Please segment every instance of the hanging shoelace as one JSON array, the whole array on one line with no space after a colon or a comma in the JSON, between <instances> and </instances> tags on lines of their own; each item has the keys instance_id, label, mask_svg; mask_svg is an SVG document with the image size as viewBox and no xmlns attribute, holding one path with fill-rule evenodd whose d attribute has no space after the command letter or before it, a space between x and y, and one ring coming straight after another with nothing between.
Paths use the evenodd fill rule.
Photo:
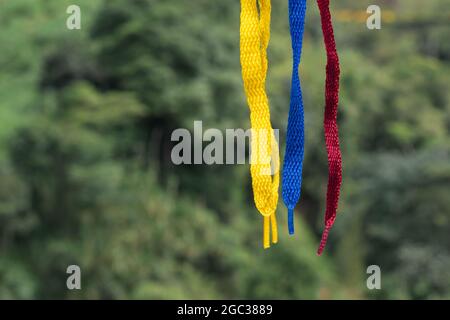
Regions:
<instances>
[{"instance_id":1,"label":"hanging shoelace","mask_svg":"<svg viewBox=\"0 0 450 320\"><path fill-rule=\"evenodd\" d=\"M299 75L299 67L301 56L304 28L306 8L306 0L289 0L289 19L292 44L293 58L293 65L291 86L290 107L288 119L286 147L283 169L283 177L282 194L284 202L288 209L288 226L289 234L294 234L294 209L300 197L302 178L302 170L304 150L304 115L301 86Z\"/></svg>"},{"instance_id":2,"label":"hanging shoelace","mask_svg":"<svg viewBox=\"0 0 450 320\"><path fill-rule=\"evenodd\" d=\"M317 254L320 255L325 247L329 232L335 221L342 179L342 164L338 133L337 118L337 114L339 95L339 78L340 74L339 61L334 36L333 29L329 7L329 0L317 0L318 5L320 12L322 28L327 55L325 95L325 104L324 123L325 139L328 157L328 166L329 168L325 220L325 227Z\"/></svg>"},{"instance_id":3,"label":"hanging shoelace","mask_svg":"<svg viewBox=\"0 0 450 320\"><path fill-rule=\"evenodd\" d=\"M263 240L264 248L270 247L270 225L272 233L272 242L276 244L278 240L276 216L276 210L278 199L279 175L279 158L278 147L271 124L268 99L265 88L266 77L268 67L267 52L270 36L270 23L271 5L270 0L241 0L240 29L240 57L244 86L250 112L250 117L252 129L251 142L251 174L255 205L263 217Z\"/></svg>"}]
</instances>

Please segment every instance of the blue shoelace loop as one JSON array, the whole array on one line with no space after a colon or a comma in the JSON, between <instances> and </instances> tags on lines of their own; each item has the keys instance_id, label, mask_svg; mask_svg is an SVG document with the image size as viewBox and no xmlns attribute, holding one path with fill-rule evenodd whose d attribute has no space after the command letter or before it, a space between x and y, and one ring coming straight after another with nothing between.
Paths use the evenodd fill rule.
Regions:
<instances>
[{"instance_id":1,"label":"blue shoelace loop","mask_svg":"<svg viewBox=\"0 0 450 320\"><path fill-rule=\"evenodd\" d=\"M286 146L283 169L282 186L282 192L283 200L288 209L288 224L289 234L294 234L294 209L300 198L302 178L302 171L304 152L304 115L302 94L299 73L299 67L301 56L307 0L289 0L289 18L293 55L293 65L289 114L288 118Z\"/></svg>"}]
</instances>

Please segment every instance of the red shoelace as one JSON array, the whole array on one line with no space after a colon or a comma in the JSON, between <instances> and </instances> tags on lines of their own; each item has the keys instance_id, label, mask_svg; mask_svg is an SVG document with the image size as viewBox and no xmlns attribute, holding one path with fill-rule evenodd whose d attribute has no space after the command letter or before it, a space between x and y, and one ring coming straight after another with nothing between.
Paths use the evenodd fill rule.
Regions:
<instances>
[{"instance_id":1,"label":"red shoelace","mask_svg":"<svg viewBox=\"0 0 450 320\"><path fill-rule=\"evenodd\" d=\"M330 0L317 0L318 5L320 12L322 28L327 55L325 95L324 129L326 146L328 157L328 165L329 169L326 205L325 222L325 227L317 254L321 255L326 244L329 232L335 221L342 179L342 163L338 132L337 119L337 114L339 95L339 78L340 74L339 61L334 36L333 29L329 7Z\"/></svg>"}]
</instances>

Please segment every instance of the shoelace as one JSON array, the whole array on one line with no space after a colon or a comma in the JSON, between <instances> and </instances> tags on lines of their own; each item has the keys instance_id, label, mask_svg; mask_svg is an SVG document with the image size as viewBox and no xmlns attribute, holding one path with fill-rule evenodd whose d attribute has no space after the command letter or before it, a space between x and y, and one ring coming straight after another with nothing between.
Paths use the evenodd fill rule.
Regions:
<instances>
[{"instance_id":1,"label":"shoelace","mask_svg":"<svg viewBox=\"0 0 450 320\"><path fill-rule=\"evenodd\" d=\"M288 119L286 147L283 169L283 177L282 194L284 202L288 209L288 226L289 234L294 234L294 209L300 197L302 178L302 171L304 151L304 115L302 95L299 73L299 67L301 56L304 28L306 8L306 0L289 0L289 19L292 44L293 58L293 65L291 86L290 107Z\"/></svg>"},{"instance_id":2,"label":"shoelace","mask_svg":"<svg viewBox=\"0 0 450 320\"><path fill-rule=\"evenodd\" d=\"M250 117L252 129L251 142L251 174L255 205L263 217L263 240L264 248L270 247L270 224L272 233L272 242L276 244L278 240L276 216L276 210L278 199L279 175L279 158L278 147L271 124L268 99L265 88L266 77L268 67L267 52L270 36L270 23L271 5L270 0L241 0L240 29L240 57L244 86L250 112ZM272 176L272 165L274 172Z\"/></svg>"},{"instance_id":3,"label":"shoelace","mask_svg":"<svg viewBox=\"0 0 450 320\"><path fill-rule=\"evenodd\" d=\"M339 141L337 121L337 114L339 95L339 78L340 74L339 61L334 36L333 29L329 7L329 0L317 0L318 5L320 12L322 28L327 55L325 95L325 104L324 123L325 139L328 157L328 166L329 168L325 220L325 228L323 232L321 241L318 249L317 254L321 255L326 244L329 232L335 221L342 179L342 166L341 153L339 145Z\"/></svg>"}]
</instances>

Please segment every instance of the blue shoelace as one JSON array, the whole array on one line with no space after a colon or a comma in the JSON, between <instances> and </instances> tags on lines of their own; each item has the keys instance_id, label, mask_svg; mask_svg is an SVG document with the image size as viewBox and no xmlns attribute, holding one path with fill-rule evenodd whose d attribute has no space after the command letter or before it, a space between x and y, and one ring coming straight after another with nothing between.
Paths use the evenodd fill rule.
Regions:
<instances>
[{"instance_id":1,"label":"blue shoelace","mask_svg":"<svg viewBox=\"0 0 450 320\"><path fill-rule=\"evenodd\" d=\"M288 224L289 234L294 234L294 209L300 197L302 177L302 170L304 151L304 115L302 94L299 75L299 67L301 55L303 38L306 8L306 0L289 0L289 17L293 56L293 65L290 104L287 129L286 147L283 170L282 191L283 200L288 209Z\"/></svg>"}]
</instances>

